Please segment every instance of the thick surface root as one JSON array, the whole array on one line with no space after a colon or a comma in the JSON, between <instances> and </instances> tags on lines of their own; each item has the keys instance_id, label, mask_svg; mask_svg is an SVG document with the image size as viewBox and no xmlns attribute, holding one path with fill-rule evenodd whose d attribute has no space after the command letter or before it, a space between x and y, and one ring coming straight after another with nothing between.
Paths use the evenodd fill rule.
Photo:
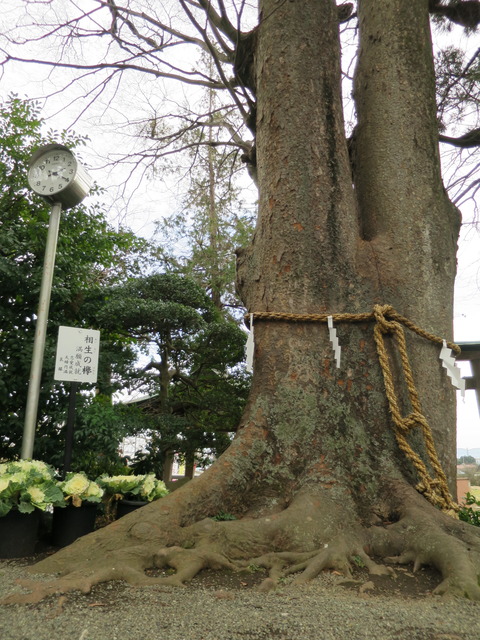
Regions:
<instances>
[{"instance_id":1,"label":"thick surface root","mask_svg":"<svg viewBox=\"0 0 480 640\"><path fill-rule=\"evenodd\" d=\"M377 518L375 525L363 526L354 518L352 505L346 497L341 503L332 501L328 489L301 490L287 508L267 516L220 522L207 518L183 527L179 525L178 511L165 503L163 515L152 507L141 521L134 513L102 530L90 535L33 567L33 571L58 573L57 577L49 582L28 581L21 583L30 593L10 595L2 604L38 602L42 598L75 590L87 592L96 584L112 580L124 580L130 584L143 586L163 584L182 586L203 569L242 571L253 565L267 569L268 576L259 587L261 591L271 591L285 577L295 574L295 583L303 583L313 579L323 570L335 570L350 578L355 565L367 568L371 574L394 574L393 564L413 564L414 571L426 564L435 568L442 574L442 580L435 591L438 595L449 594L480 600L480 530L443 514L430 505L408 485L398 485L390 508L397 518ZM145 570L153 568L175 572L164 577L149 577ZM149 516L155 516L156 525L148 525ZM159 522L169 529L163 536Z\"/></svg>"},{"instance_id":2,"label":"thick surface root","mask_svg":"<svg viewBox=\"0 0 480 640\"><path fill-rule=\"evenodd\" d=\"M370 541L367 548L375 555L382 557L385 562L393 564L413 564L414 572L425 566L435 567L441 574L443 579L433 593L439 595L449 595L465 597L474 600L480 600L480 529L436 510L409 486L403 490L405 494L398 521L384 528L372 527L368 532Z\"/></svg>"}]
</instances>

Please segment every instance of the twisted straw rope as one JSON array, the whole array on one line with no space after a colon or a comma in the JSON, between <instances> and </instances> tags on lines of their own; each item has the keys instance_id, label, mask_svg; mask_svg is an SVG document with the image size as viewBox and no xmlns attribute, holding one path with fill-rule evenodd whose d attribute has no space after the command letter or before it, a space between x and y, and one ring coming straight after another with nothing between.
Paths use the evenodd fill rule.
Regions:
<instances>
[{"instance_id":1,"label":"twisted straw rope","mask_svg":"<svg viewBox=\"0 0 480 640\"><path fill-rule=\"evenodd\" d=\"M330 315L335 323L375 321L374 336L377 353L382 371L390 411L395 427L395 438L400 449L413 464L420 478L416 488L421 493L434 505L445 511L456 512L459 508L453 499L448 488L447 480L438 458L433 439L432 431L421 409L421 405L408 356L403 325L420 336L442 346L444 340L422 329L398 313L389 305L375 305L372 312L357 314L344 313L340 314L295 314L274 312L257 312L244 316L247 322L252 314L254 320L268 320L298 322L327 322ZM399 352L412 410L409 415L402 418L389 358L384 339L386 334L393 334L395 343ZM406 436L415 427L421 428L429 460L434 473L434 477L429 473L425 464L418 454L414 451L407 441ZM447 342L448 347L458 355L461 351L459 346L451 342Z\"/></svg>"}]
</instances>

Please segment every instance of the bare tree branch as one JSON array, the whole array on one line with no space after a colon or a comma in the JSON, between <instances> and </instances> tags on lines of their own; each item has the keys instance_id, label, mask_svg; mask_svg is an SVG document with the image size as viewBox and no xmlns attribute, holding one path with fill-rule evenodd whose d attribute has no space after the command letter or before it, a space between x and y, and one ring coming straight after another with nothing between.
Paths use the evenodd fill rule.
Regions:
<instances>
[{"instance_id":1,"label":"bare tree branch","mask_svg":"<svg viewBox=\"0 0 480 640\"><path fill-rule=\"evenodd\" d=\"M223 82L236 104L241 114L245 121L247 120L248 114L238 96L236 93L232 84L226 77L221 65L215 48L211 42L208 36L207 30L201 26L189 9L188 9L186 0L179 0L185 12L194 26L202 36L206 45L211 55L218 73Z\"/></svg>"},{"instance_id":2,"label":"bare tree branch","mask_svg":"<svg viewBox=\"0 0 480 640\"><path fill-rule=\"evenodd\" d=\"M111 69L123 71L130 70L137 71L160 78L166 78L192 85L207 87L218 90L229 89L221 83L215 83L211 81L189 78L188 75L183 76L178 74L163 72L156 69L144 67L127 62L122 61L109 63L87 64L58 62L49 60L31 59L27 59L13 56L5 52L5 58L0 64L4 65L11 61L14 61L29 64L36 64L59 68L99 71L100 70ZM194 75L195 71L190 73ZM188 74L188 72L183 73Z\"/></svg>"},{"instance_id":3,"label":"bare tree branch","mask_svg":"<svg viewBox=\"0 0 480 640\"><path fill-rule=\"evenodd\" d=\"M237 43L239 34L238 30L232 25L228 18L224 3L219 1L220 16L215 10L210 0L199 0L199 4L204 10L212 27L214 27L221 31L234 45Z\"/></svg>"},{"instance_id":4,"label":"bare tree branch","mask_svg":"<svg viewBox=\"0 0 480 640\"><path fill-rule=\"evenodd\" d=\"M459 137L452 137L439 134L439 140L457 147L464 148L470 148L480 146L480 128L477 128Z\"/></svg>"}]
</instances>

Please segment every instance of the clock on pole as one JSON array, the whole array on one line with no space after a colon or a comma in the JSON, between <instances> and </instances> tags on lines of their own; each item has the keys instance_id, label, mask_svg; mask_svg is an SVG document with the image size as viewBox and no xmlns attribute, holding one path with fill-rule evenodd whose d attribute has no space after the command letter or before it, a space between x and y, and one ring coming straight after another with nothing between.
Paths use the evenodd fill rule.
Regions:
<instances>
[{"instance_id":1,"label":"clock on pole","mask_svg":"<svg viewBox=\"0 0 480 640\"><path fill-rule=\"evenodd\" d=\"M31 190L52 205L49 223L36 324L31 368L28 388L21 456L24 459L32 458L37 416L49 308L61 211L77 205L88 195L91 185L91 178L72 152L64 145L52 143L40 147L29 160L27 179Z\"/></svg>"},{"instance_id":2,"label":"clock on pole","mask_svg":"<svg viewBox=\"0 0 480 640\"><path fill-rule=\"evenodd\" d=\"M83 167L68 148L59 144L49 144L41 147L34 153L30 160L28 172L28 182L32 190L52 204L60 203L63 209L68 209L80 203L89 192L91 184L91 179Z\"/></svg>"}]
</instances>

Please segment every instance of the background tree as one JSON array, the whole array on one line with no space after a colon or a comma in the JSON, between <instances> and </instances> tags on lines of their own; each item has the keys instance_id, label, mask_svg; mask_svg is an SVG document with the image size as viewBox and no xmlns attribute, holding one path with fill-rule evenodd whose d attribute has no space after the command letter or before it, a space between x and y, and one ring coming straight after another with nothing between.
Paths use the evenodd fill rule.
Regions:
<instances>
[{"instance_id":1,"label":"background tree","mask_svg":"<svg viewBox=\"0 0 480 640\"><path fill-rule=\"evenodd\" d=\"M439 346L434 338L452 338L452 299L459 214L448 198L441 180L429 9L435 11L440 3L360 0L357 6L359 45L354 81L356 128L349 152L342 110L339 23L352 15L352 6L340 12L331 0L305 0L301 3L260 0L257 26L241 32L247 3L178 0L193 29L162 18L161 12L146 17L138 5L99 5L98 16L105 10L103 36L111 36L112 48L127 34L133 34L130 59L110 63L114 69L144 68L150 55L156 57L155 75L172 74L167 50L183 41L212 53L217 75L211 78L185 68L184 81L210 84L227 93L254 132L259 192L258 218L252 246L239 256L238 281L243 302L255 318L255 357L252 389L235 440L218 461L202 476L165 499L41 562L37 569L63 573L53 584L40 583L36 596L120 577L139 585L153 583L143 570L149 566L173 566L177 572L163 581L179 585L206 566L235 567L253 562L271 569L263 588L271 588L282 574L301 571L296 581L309 580L325 567L349 573L352 558L359 557L371 572L389 572L371 559L435 566L443 576L436 590L479 599L480 541L478 529L441 512L452 505L445 480L454 485L454 394L438 360ZM338 328L343 364L337 371L325 322L331 313ZM426 328L428 333L408 333L406 343L415 389L405 359L402 325ZM213 522L204 518L221 510L237 515L236 522ZM80 17L67 26L77 37L90 27ZM458 12L472 3L455 2ZM439 455L431 454L432 434Z\"/></svg>"},{"instance_id":2,"label":"background tree","mask_svg":"<svg viewBox=\"0 0 480 640\"><path fill-rule=\"evenodd\" d=\"M99 313L99 322L105 327L118 332L135 341L143 356L143 361L129 385L144 397L138 404L147 416L144 428L145 435L153 439L148 445L149 456L140 455L136 466L142 470L153 469L167 481L171 479L173 454L178 453L187 458L191 467L194 454L208 448L219 454L225 449L229 441L227 434L234 431L244 405L247 388L247 376L235 366L243 359L245 335L232 320L225 320L202 288L189 278L173 273L158 273L133 279L112 289Z\"/></svg>"},{"instance_id":3,"label":"background tree","mask_svg":"<svg viewBox=\"0 0 480 640\"><path fill-rule=\"evenodd\" d=\"M252 215L239 199L239 189L235 187L231 173L238 170L238 161L232 166L231 151L215 146L218 141L213 139L213 134L211 129L208 133L210 144L205 147L201 146L191 151L192 168L189 174L189 185L179 212L157 226L155 239L164 249L164 260L175 268L194 278L208 293L216 307L229 309L233 312L242 306L235 289L235 250L249 243L253 230Z\"/></svg>"},{"instance_id":4,"label":"background tree","mask_svg":"<svg viewBox=\"0 0 480 640\"><path fill-rule=\"evenodd\" d=\"M214 88L205 89L200 105L205 115L201 126L188 129L176 143L178 147L177 162L182 155L184 168L178 161L171 169L174 175L186 174L188 181L186 195L182 198L178 212L157 224L156 237L162 248L166 262L195 279L208 293L217 308L235 309L242 306L235 289L235 249L249 244L253 230L254 215L241 199L241 181L239 177L243 164L239 150L235 142L238 138L237 131L243 127L241 121L235 122L234 113L223 112ZM213 61L203 54L204 65L210 76L214 71ZM231 131L232 141L230 145L225 144L224 129ZM148 135L152 136L152 126L158 127L156 119L146 127ZM162 149L160 137L158 153L160 162Z\"/></svg>"}]
</instances>

